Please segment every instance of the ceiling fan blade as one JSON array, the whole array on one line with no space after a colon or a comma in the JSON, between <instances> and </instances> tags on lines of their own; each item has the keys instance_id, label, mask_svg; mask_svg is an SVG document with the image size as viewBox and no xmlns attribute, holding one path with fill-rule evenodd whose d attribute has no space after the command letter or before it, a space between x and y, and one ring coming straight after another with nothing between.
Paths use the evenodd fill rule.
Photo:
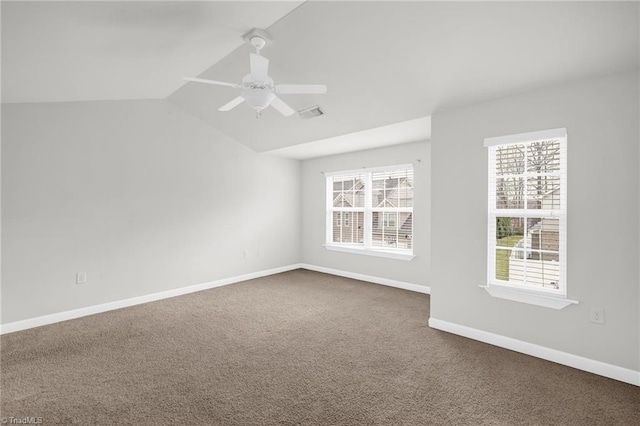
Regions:
<instances>
[{"instance_id":1,"label":"ceiling fan blade","mask_svg":"<svg viewBox=\"0 0 640 426\"><path fill-rule=\"evenodd\" d=\"M222 106L217 110L219 111L228 111L234 108L246 100L241 96L239 96L226 104Z\"/></svg>"},{"instance_id":2,"label":"ceiling fan blade","mask_svg":"<svg viewBox=\"0 0 640 426\"><path fill-rule=\"evenodd\" d=\"M250 56L250 64L251 74L254 81L259 82L268 82L268 72L269 60L262 56L257 54L251 53Z\"/></svg>"},{"instance_id":3,"label":"ceiling fan blade","mask_svg":"<svg viewBox=\"0 0 640 426\"><path fill-rule=\"evenodd\" d=\"M233 83L211 80L205 79L184 77L184 80L192 82L196 82L203 83L218 85L227 86L236 88L240 88L240 85Z\"/></svg>"},{"instance_id":4,"label":"ceiling fan blade","mask_svg":"<svg viewBox=\"0 0 640 426\"><path fill-rule=\"evenodd\" d=\"M317 84L278 84L275 89L277 94L324 94L327 92L327 88L325 85Z\"/></svg>"},{"instance_id":5,"label":"ceiling fan blade","mask_svg":"<svg viewBox=\"0 0 640 426\"><path fill-rule=\"evenodd\" d=\"M295 113L295 109L294 111L290 106L285 103L279 98L275 95L270 104L272 106L277 110L283 115L285 116L289 116Z\"/></svg>"}]
</instances>

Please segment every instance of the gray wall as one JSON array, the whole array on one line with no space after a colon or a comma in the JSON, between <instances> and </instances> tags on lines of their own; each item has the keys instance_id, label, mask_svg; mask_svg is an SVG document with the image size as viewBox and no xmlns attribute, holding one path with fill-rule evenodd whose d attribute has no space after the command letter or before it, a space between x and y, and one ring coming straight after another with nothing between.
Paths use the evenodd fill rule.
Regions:
<instances>
[{"instance_id":1,"label":"gray wall","mask_svg":"<svg viewBox=\"0 0 640 426\"><path fill-rule=\"evenodd\" d=\"M431 188L430 179L430 147L428 142L419 142L390 147L302 161L302 185L304 189L302 196L302 261L308 264L427 286L430 282L430 209ZM326 250L323 246L325 242L326 181L323 172L328 172L409 163L414 164L414 253L416 257L410 261L398 260Z\"/></svg>"},{"instance_id":2,"label":"gray wall","mask_svg":"<svg viewBox=\"0 0 640 426\"><path fill-rule=\"evenodd\" d=\"M639 254L638 97L638 73L625 73L564 85L437 114L432 117L432 291L432 317L628 368L639 370ZM568 128L568 297L581 303L559 311L490 297L478 284L486 283L487 155L482 138L554 128ZM605 308L606 325L599 325L588 322L588 307Z\"/></svg>"},{"instance_id":3,"label":"gray wall","mask_svg":"<svg viewBox=\"0 0 640 426\"><path fill-rule=\"evenodd\" d=\"M51 104L6 104L2 106L2 226L2 324L10 322L191 285L299 262L300 222L299 162L259 155L165 101L113 101ZM75 272L88 272L88 283L75 285Z\"/></svg>"}]
</instances>

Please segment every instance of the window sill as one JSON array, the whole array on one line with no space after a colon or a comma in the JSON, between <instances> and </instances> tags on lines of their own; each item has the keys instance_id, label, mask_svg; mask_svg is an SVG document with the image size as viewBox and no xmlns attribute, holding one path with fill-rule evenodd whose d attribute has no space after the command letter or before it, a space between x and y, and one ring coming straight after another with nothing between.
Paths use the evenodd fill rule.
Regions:
<instances>
[{"instance_id":1,"label":"window sill","mask_svg":"<svg viewBox=\"0 0 640 426\"><path fill-rule=\"evenodd\" d=\"M527 291L498 285L479 285L483 288L493 297L524 303L560 310L572 304L578 304L579 302L574 300L552 295L537 293Z\"/></svg>"},{"instance_id":2,"label":"window sill","mask_svg":"<svg viewBox=\"0 0 640 426\"><path fill-rule=\"evenodd\" d=\"M324 244L323 246L328 250L333 251L344 252L363 255L387 258L399 260L410 261L416 256L412 254L392 251L384 250L375 250L356 247L349 247L332 245Z\"/></svg>"}]
</instances>

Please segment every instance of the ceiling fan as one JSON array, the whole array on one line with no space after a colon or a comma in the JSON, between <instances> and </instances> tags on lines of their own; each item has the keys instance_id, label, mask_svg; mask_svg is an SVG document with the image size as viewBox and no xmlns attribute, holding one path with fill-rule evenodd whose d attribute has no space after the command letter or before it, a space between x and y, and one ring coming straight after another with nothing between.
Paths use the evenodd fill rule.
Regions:
<instances>
[{"instance_id":1,"label":"ceiling fan","mask_svg":"<svg viewBox=\"0 0 640 426\"><path fill-rule=\"evenodd\" d=\"M256 53L250 53L250 73L244 76L240 84L205 79L197 78L184 78L188 81L233 87L240 90L240 95L218 109L220 111L228 111L245 102L256 111L259 118L262 111L270 105L286 117L296 112L276 95L301 94L324 94L328 91L325 85L317 84L274 84L273 79L268 76L269 60L260 54L261 49L271 40L266 32L255 28L243 37L247 41L256 49Z\"/></svg>"}]
</instances>

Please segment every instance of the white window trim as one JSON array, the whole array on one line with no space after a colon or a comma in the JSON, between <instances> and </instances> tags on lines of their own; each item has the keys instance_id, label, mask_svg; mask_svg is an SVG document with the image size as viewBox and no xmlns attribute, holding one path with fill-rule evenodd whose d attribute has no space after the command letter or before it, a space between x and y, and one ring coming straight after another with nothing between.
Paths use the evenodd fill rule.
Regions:
<instances>
[{"instance_id":1,"label":"white window trim","mask_svg":"<svg viewBox=\"0 0 640 426\"><path fill-rule=\"evenodd\" d=\"M372 206L372 195L370 191L365 191L365 208L346 207L338 208L330 208L333 201L333 189L331 185L326 184L326 222L325 226L326 232L324 248L330 251L344 252L400 260L409 261L415 258L413 247L410 249L389 249L372 246L372 232L371 225L373 212L395 212L404 211L413 213L413 207L407 208L385 208ZM336 211L349 212L364 212L364 243L361 245L355 244L331 243L332 237L332 213ZM326 182L333 176L337 176L353 174L367 174L369 181L365 188L371 187L371 175L376 172L413 169L413 164L401 164L399 165L387 166L349 170L344 170L324 173Z\"/></svg>"},{"instance_id":2,"label":"white window trim","mask_svg":"<svg viewBox=\"0 0 640 426\"><path fill-rule=\"evenodd\" d=\"M362 246L350 245L325 244L323 245L327 250L332 251L343 252L356 254L400 260L409 261L416 257L415 255L404 252L380 249L368 249Z\"/></svg>"},{"instance_id":3,"label":"white window trim","mask_svg":"<svg viewBox=\"0 0 640 426\"><path fill-rule=\"evenodd\" d=\"M527 212L524 216L541 217L558 217L564 237L560 238L559 246L560 266L560 281L563 285L560 289L536 288L502 281L495 278L495 253L496 249L495 240L495 222L497 215L508 216L514 212L506 209L497 210L495 206L495 199L488 193L488 207L487 246L488 250L487 263L487 284L479 286L484 289L493 297L555 309L562 309L570 305L580 303L567 298L566 264L567 226L566 222L567 214L567 134L566 127L548 130L489 138L484 139L484 147L488 148L512 144L526 143L539 140L562 138L564 154L561 158L560 189L560 211L547 211L543 210ZM489 171L493 170L492 156L488 154L488 163ZM491 181L489 181L489 191L491 191ZM522 211L517 214L522 217Z\"/></svg>"},{"instance_id":4,"label":"white window trim","mask_svg":"<svg viewBox=\"0 0 640 426\"><path fill-rule=\"evenodd\" d=\"M511 286L504 286L496 283L488 285L480 285L479 287L483 288L493 297L519 302L545 307L555 309L562 309L572 304L578 304L578 301L569 299L565 297L550 295L545 295L538 291L515 288Z\"/></svg>"}]
</instances>

